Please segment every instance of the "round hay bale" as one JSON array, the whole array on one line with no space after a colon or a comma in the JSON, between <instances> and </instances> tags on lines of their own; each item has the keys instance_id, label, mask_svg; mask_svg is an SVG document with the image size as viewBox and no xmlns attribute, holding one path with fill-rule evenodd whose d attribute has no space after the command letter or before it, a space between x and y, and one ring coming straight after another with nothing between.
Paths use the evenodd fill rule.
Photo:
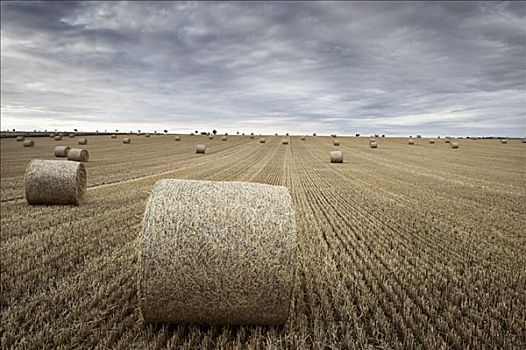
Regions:
<instances>
[{"instance_id":1,"label":"round hay bale","mask_svg":"<svg viewBox=\"0 0 526 350\"><path fill-rule=\"evenodd\" d=\"M129 144L131 143L131 139L127 137L123 138L122 142L125 144Z\"/></svg>"},{"instance_id":2,"label":"round hay bale","mask_svg":"<svg viewBox=\"0 0 526 350\"><path fill-rule=\"evenodd\" d=\"M429 142L430 144L434 144L435 142L435 140L434 139L430 139Z\"/></svg>"},{"instance_id":3,"label":"round hay bale","mask_svg":"<svg viewBox=\"0 0 526 350\"><path fill-rule=\"evenodd\" d=\"M228 139L228 137L226 136L224 136L220 139L223 141L227 141Z\"/></svg>"},{"instance_id":4,"label":"round hay bale","mask_svg":"<svg viewBox=\"0 0 526 350\"><path fill-rule=\"evenodd\" d=\"M115 139L116 137L117 139L117 135L113 134L112 133L111 138Z\"/></svg>"},{"instance_id":5,"label":"round hay bale","mask_svg":"<svg viewBox=\"0 0 526 350\"><path fill-rule=\"evenodd\" d=\"M78 144L81 145L86 145L88 142L87 138L81 138L78 140Z\"/></svg>"},{"instance_id":6,"label":"round hay bale","mask_svg":"<svg viewBox=\"0 0 526 350\"><path fill-rule=\"evenodd\" d=\"M181 141L181 138L179 136L175 136L174 140L177 141Z\"/></svg>"},{"instance_id":7,"label":"round hay bale","mask_svg":"<svg viewBox=\"0 0 526 350\"><path fill-rule=\"evenodd\" d=\"M55 136L56 135L52 133L50 134L49 135L50 138L54 138Z\"/></svg>"},{"instance_id":8,"label":"round hay bale","mask_svg":"<svg viewBox=\"0 0 526 350\"><path fill-rule=\"evenodd\" d=\"M37 204L72 204L76 205L80 204L86 189L86 172L84 164L75 162L70 162L63 160L32 160L26 169L24 181L25 185L25 194L27 202L32 205Z\"/></svg>"},{"instance_id":9,"label":"round hay bale","mask_svg":"<svg viewBox=\"0 0 526 350\"><path fill-rule=\"evenodd\" d=\"M69 150L67 156L68 160L83 162L87 162L89 159L89 154L87 150L83 149L74 148Z\"/></svg>"},{"instance_id":10,"label":"round hay bale","mask_svg":"<svg viewBox=\"0 0 526 350\"><path fill-rule=\"evenodd\" d=\"M59 141L62 140L62 136L60 135L56 135L54 138L55 141Z\"/></svg>"},{"instance_id":11,"label":"round hay bale","mask_svg":"<svg viewBox=\"0 0 526 350\"><path fill-rule=\"evenodd\" d=\"M25 140L25 137L23 136L17 136L16 139L17 142L21 142Z\"/></svg>"},{"instance_id":12,"label":"round hay bale","mask_svg":"<svg viewBox=\"0 0 526 350\"><path fill-rule=\"evenodd\" d=\"M506 139L501 139L501 143L503 144L507 144L508 140Z\"/></svg>"},{"instance_id":13,"label":"round hay bale","mask_svg":"<svg viewBox=\"0 0 526 350\"><path fill-rule=\"evenodd\" d=\"M252 134L250 137L250 139L254 139L255 138Z\"/></svg>"},{"instance_id":14,"label":"round hay bale","mask_svg":"<svg viewBox=\"0 0 526 350\"><path fill-rule=\"evenodd\" d=\"M54 153L55 157L67 157L68 153L70 149L70 147L66 146L56 146L54 150Z\"/></svg>"},{"instance_id":15,"label":"round hay bale","mask_svg":"<svg viewBox=\"0 0 526 350\"><path fill-rule=\"evenodd\" d=\"M266 141L265 138L260 138L259 143L263 143L263 145Z\"/></svg>"},{"instance_id":16,"label":"round hay bale","mask_svg":"<svg viewBox=\"0 0 526 350\"><path fill-rule=\"evenodd\" d=\"M340 144L339 140L334 140L333 143L334 146L339 146Z\"/></svg>"},{"instance_id":17,"label":"round hay bale","mask_svg":"<svg viewBox=\"0 0 526 350\"><path fill-rule=\"evenodd\" d=\"M282 139L281 143L284 145L288 145L288 143L289 143L287 139Z\"/></svg>"},{"instance_id":18,"label":"round hay bale","mask_svg":"<svg viewBox=\"0 0 526 350\"><path fill-rule=\"evenodd\" d=\"M149 138L150 136L149 132L148 134L147 132L145 135L146 138Z\"/></svg>"},{"instance_id":19,"label":"round hay bale","mask_svg":"<svg viewBox=\"0 0 526 350\"><path fill-rule=\"evenodd\" d=\"M456 142L452 142L451 144L451 148L453 149L457 149L459 148L459 144Z\"/></svg>"},{"instance_id":20,"label":"round hay bale","mask_svg":"<svg viewBox=\"0 0 526 350\"><path fill-rule=\"evenodd\" d=\"M377 142L375 140L374 142L370 142L369 144L370 148L378 148Z\"/></svg>"},{"instance_id":21,"label":"round hay bale","mask_svg":"<svg viewBox=\"0 0 526 350\"><path fill-rule=\"evenodd\" d=\"M413 139L409 139L408 142L409 145L414 145L414 140Z\"/></svg>"},{"instance_id":22,"label":"round hay bale","mask_svg":"<svg viewBox=\"0 0 526 350\"><path fill-rule=\"evenodd\" d=\"M205 154L206 152L206 146L202 144L198 144L197 146L196 144L196 154Z\"/></svg>"},{"instance_id":23,"label":"round hay bale","mask_svg":"<svg viewBox=\"0 0 526 350\"><path fill-rule=\"evenodd\" d=\"M369 138L369 143L375 142L377 141L373 138L371 138L370 140Z\"/></svg>"},{"instance_id":24,"label":"round hay bale","mask_svg":"<svg viewBox=\"0 0 526 350\"><path fill-rule=\"evenodd\" d=\"M294 284L297 242L295 220L292 200L286 187L243 182L223 182L165 179L157 182L146 205L141 236L140 265L138 287L140 313L146 322L168 322L182 324L249 325L283 325L288 319Z\"/></svg>"},{"instance_id":25,"label":"round hay bale","mask_svg":"<svg viewBox=\"0 0 526 350\"><path fill-rule=\"evenodd\" d=\"M74 138L75 136L75 134L73 133L71 133L67 136L70 138Z\"/></svg>"},{"instance_id":26,"label":"round hay bale","mask_svg":"<svg viewBox=\"0 0 526 350\"><path fill-rule=\"evenodd\" d=\"M304 141L306 140L306 137L302 136L304 137L301 137L301 140Z\"/></svg>"},{"instance_id":27,"label":"round hay bale","mask_svg":"<svg viewBox=\"0 0 526 350\"><path fill-rule=\"evenodd\" d=\"M445 143L449 143L452 142L448 139L445 139L444 141Z\"/></svg>"},{"instance_id":28,"label":"round hay bale","mask_svg":"<svg viewBox=\"0 0 526 350\"><path fill-rule=\"evenodd\" d=\"M343 152L341 151L331 151L330 154L330 162L333 163L343 163Z\"/></svg>"},{"instance_id":29,"label":"round hay bale","mask_svg":"<svg viewBox=\"0 0 526 350\"><path fill-rule=\"evenodd\" d=\"M32 140L24 140L23 143L23 147L33 147L34 145L34 141Z\"/></svg>"},{"instance_id":30,"label":"round hay bale","mask_svg":"<svg viewBox=\"0 0 526 350\"><path fill-rule=\"evenodd\" d=\"M215 138L213 136L209 136L208 139L212 140Z\"/></svg>"}]
</instances>

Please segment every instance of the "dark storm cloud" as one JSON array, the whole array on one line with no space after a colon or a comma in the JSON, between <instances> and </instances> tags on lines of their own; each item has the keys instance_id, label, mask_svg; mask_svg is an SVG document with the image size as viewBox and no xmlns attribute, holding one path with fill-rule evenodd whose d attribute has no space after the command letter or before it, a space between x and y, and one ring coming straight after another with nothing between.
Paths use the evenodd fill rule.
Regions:
<instances>
[{"instance_id":1,"label":"dark storm cloud","mask_svg":"<svg viewBox=\"0 0 526 350\"><path fill-rule=\"evenodd\" d=\"M526 32L525 3L437 2L336 2L285 2L208 3L8 2L2 4L1 32L2 40L2 127L47 128L80 126L87 129L107 128L192 130L216 128L227 131L297 132L431 134L503 134L521 136L526 132Z\"/></svg>"}]
</instances>

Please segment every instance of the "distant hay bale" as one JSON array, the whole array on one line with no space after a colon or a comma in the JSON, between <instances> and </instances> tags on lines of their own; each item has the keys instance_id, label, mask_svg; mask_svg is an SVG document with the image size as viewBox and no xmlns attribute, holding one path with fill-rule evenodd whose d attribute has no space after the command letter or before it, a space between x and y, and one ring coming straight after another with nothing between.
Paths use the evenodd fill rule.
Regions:
<instances>
[{"instance_id":1,"label":"distant hay bale","mask_svg":"<svg viewBox=\"0 0 526 350\"><path fill-rule=\"evenodd\" d=\"M202 144L198 144L197 146L196 144L196 153L199 154L205 154L206 152L206 146Z\"/></svg>"},{"instance_id":2,"label":"distant hay bale","mask_svg":"<svg viewBox=\"0 0 526 350\"><path fill-rule=\"evenodd\" d=\"M265 138L260 138L259 143L263 143L263 145L266 141Z\"/></svg>"},{"instance_id":3,"label":"distant hay bale","mask_svg":"<svg viewBox=\"0 0 526 350\"><path fill-rule=\"evenodd\" d=\"M114 139L118 137L117 136L116 134L112 134L111 137L112 138Z\"/></svg>"},{"instance_id":4,"label":"distant hay bale","mask_svg":"<svg viewBox=\"0 0 526 350\"><path fill-rule=\"evenodd\" d=\"M379 134L375 134L374 137L377 138L379 137Z\"/></svg>"},{"instance_id":5,"label":"distant hay bale","mask_svg":"<svg viewBox=\"0 0 526 350\"><path fill-rule=\"evenodd\" d=\"M70 149L70 147L66 146L56 146L54 150L54 153L55 157L67 157L68 153Z\"/></svg>"},{"instance_id":6,"label":"distant hay bale","mask_svg":"<svg viewBox=\"0 0 526 350\"><path fill-rule=\"evenodd\" d=\"M289 132L288 134L287 132L285 136L289 136Z\"/></svg>"},{"instance_id":7,"label":"distant hay bale","mask_svg":"<svg viewBox=\"0 0 526 350\"><path fill-rule=\"evenodd\" d=\"M23 147L33 147L34 145L34 141L32 140L24 140L23 143Z\"/></svg>"},{"instance_id":8,"label":"distant hay bale","mask_svg":"<svg viewBox=\"0 0 526 350\"><path fill-rule=\"evenodd\" d=\"M86 189L86 172L84 164L75 162L70 162L63 160L32 160L29 164L26 169L24 180L25 186L25 196L28 203L32 205L39 204L72 204L76 205L80 204Z\"/></svg>"},{"instance_id":9,"label":"distant hay bale","mask_svg":"<svg viewBox=\"0 0 526 350\"><path fill-rule=\"evenodd\" d=\"M250 137L250 139L254 139L255 138L252 134Z\"/></svg>"},{"instance_id":10,"label":"distant hay bale","mask_svg":"<svg viewBox=\"0 0 526 350\"><path fill-rule=\"evenodd\" d=\"M444 141L445 143L449 143L452 142L448 139L445 139Z\"/></svg>"},{"instance_id":11,"label":"distant hay bale","mask_svg":"<svg viewBox=\"0 0 526 350\"><path fill-rule=\"evenodd\" d=\"M174 140L177 141L181 141L181 140L180 136L175 136Z\"/></svg>"},{"instance_id":12,"label":"distant hay bale","mask_svg":"<svg viewBox=\"0 0 526 350\"><path fill-rule=\"evenodd\" d=\"M434 144L435 142L435 140L434 139L430 139L429 142L430 144Z\"/></svg>"},{"instance_id":13,"label":"distant hay bale","mask_svg":"<svg viewBox=\"0 0 526 350\"><path fill-rule=\"evenodd\" d=\"M507 144L508 140L506 139L501 139L501 143L503 144Z\"/></svg>"},{"instance_id":14,"label":"distant hay bale","mask_svg":"<svg viewBox=\"0 0 526 350\"><path fill-rule=\"evenodd\" d=\"M87 150L83 149L74 148L69 150L67 156L68 160L76 161L81 162L87 162L89 159L89 153Z\"/></svg>"},{"instance_id":15,"label":"distant hay bale","mask_svg":"<svg viewBox=\"0 0 526 350\"><path fill-rule=\"evenodd\" d=\"M223 141L227 141L228 139L228 137L226 136L222 136L221 140Z\"/></svg>"},{"instance_id":16,"label":"distant hay bale","mask_svg":"<svg viewBox=\"0 0 526 350\"><path fill-rule=\"evenodd\" d=\"M209 136L208 139L212 140L215 138L213 136Z\"/></svg>"},{"instance_id":17,"label":"distant hay bale","mask_svg":"<svg viewBox=\"0 0 526 350\"><path fill-rule=\"evenodd\" d=\"M372 138L370 138L369 141L369 143L376 142L376 139Z\"/></svg>"},{"instance_id":18,"label":"distant hay bale","mask_svg":"<svg viewBox=\"0 0 526 350\"><path fill-rule=\"evenodd\" d=\"M146 138L149 138L150 136L149 132L148 134L147 132L145 135Z\"/></svg>"},{"instance_id":19,"label":"distant hay bale","mask_svg":"<svg viewBox=\"0 0 526 350\"><path fill-rule=\"evenodd\" d=\"M341 151L331 151L330 154L330 162L333 163L343 163L343 152Z\"/></svg>"},{"instance_id":20,"label":"distant hay bale","mask_svg":"<svg viewBox=\"0 0 526 350\"><path fill-rule=\"evenodd\" d=\"M307 140L306 139L306 137L302 136L301 139L303 141Z\"/></svg>"},{"instance_id":21,"label":"distant hay bale","mask_svg":"<svg viewBox=\"0 0 526 350\"><path fill-rule=\"evenodd\" d=\"M131 143L131 139L127 137L123 138L122 142L125 144L129 144Z\"/></svg>"},{"instance_id":22,"label":"distant hay bale","mask_svg":"<svg viewBox=\"0 0 526 350\"><path fill-rule=\"evenodd\" d=\"M281 142L283 145L288 145L289 141L286 139L282 139Z\"/></svg>"},{"instance_id":23,"label":"distant hay bale","mask_svg":"<svg viewBox=\"0 0 526 350\"><path fill-rule=\"evenodd\" d=\"M88 142L87 138L81 138L78 140L78 144L81 145L86 145Z\"/></svg>"},{"instance_id":24,"label":"distant hay bale","mask_svg":"<svg viewBox=\"0 0 526 350\"><path fill-rule=\"evenodd\" d=\"M456 142L452 142L451 144L451 148L456 149L460 148L459 147L459 144Z\"/></svg>"},{"instance_id":25,"label":"distant hay bale","mask_svg":"<svg viewBox=\"0 0 526 350\"><path fill-rule=\"evenodd\" d=\"M413 139L409 139L408 142L409 145L414 145L414 140Z\"/></svg>"},{"instance_id":26,"label":"distant hay bale","mask_svg":"<svg viewBox=\"0 0 526 350\"><path fill-rule=\"evenodd\" d=\"M60 135L56 135L54 138L55 141L59 141L62 140L62 136Z\"/></svg>"},{"instance_id":27,"label":"distant hay bale","mask_svg":"<svg viewBox=\"0 0 526 350\"><path fill-rule=\"evenodd\" d=\"M73 133L71 133L67 136L70 138L74 138L75 136L75 134Z\"/></svg>"},{"instance_id":28,"label":"distant hay bale","mask_svg":"<svg viewBox=\"0 0 526 350\"><path fill-rule=\"evenodd\" d=\"M378 148L377 142L375 140L374 142L370 142L369 144L370 148Z\"/></svg>"},{"instance_id":29,"label":"distant hay bale","mask_svg":"<svg viewBox=\"0 0 526 350\"><path fill-rule=\"evenodd\" d=\"M422 138L422 136L420 135L416 135L417 138Z\"/></svg>"},{"instance_id":30,"label":"distant hay bale","mask_svg":"<svg viewBox=\"0 0 526 350\"><path fill-rule=\"evenodd\" d=\"M526 139L522 139L522 143L526 143Z\"/></svg>"},{"instance_id":31,"label":"distant hay bale","mask_svg":"<svg viewBox=\"0 0 526 350\"><path fill-rule=\"evenodd\" d=\"M25 140L25 137L23 136L17 136L16 139L17 142L21 142Z\"/></svg>"},{"instance_id":32,"label":"distant hay bale","mask_svg":"<svg viewBox=\"0 0 526 350\"><path fill-rule=\"evenodd\" d=\"M50 133L49 136L50 138L54 138L55 136L55 134L54 133Z\"/></svg>"},{"instance_id":33,"label":"distant hay bale","mask_svg":"<svg viewBox=\"0 0 526 350\"><path fill-rule=\"evenodd\" d=\"M141 233L138 291L140 311L145 322L161 322L182 324L235 325L282 325L287 321L293 295L297 249L297 236L293 204L289 192L285 187L243 182L222 182L168 179L157 181L146 205Z\"/></svg>"},{"instance_id":34,"label":"distant hay bale","mask_svg":"<svg viewBox=\"0 0 526 350\"><path fill-rule=\"evenodd\" d=\"M339 140L333 140L333 145L335 146L339 146L340 144Z\"/></svg>"}]
</instances>

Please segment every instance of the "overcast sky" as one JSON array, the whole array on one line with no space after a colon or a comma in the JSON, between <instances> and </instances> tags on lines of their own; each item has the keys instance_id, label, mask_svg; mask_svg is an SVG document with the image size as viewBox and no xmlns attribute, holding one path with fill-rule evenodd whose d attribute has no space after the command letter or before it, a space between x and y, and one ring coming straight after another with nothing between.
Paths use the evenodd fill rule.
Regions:
<instances>
[{"instance_id":1,"label":"overcast sky","mask_svg":"<svg viewBox=\"0 0 526 350\"><path fill-rule=\"evenodd\" d=\"M221 132L267 132L361 134L488 135L526 136L526 3L444 2L381 2L195 3L108 3L104 2L62 3L9 2L1 4L1 128L109 130L169 130L173 132L216 129Z\"/></svg>"}]
</instances>

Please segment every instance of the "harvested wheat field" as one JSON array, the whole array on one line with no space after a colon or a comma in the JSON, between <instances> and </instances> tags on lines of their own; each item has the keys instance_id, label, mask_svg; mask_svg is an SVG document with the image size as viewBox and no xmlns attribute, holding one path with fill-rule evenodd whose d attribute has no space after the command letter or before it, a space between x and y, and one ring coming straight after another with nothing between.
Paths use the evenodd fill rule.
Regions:
<instances>
[{"instance_id":1,"label":"harvested wheat field","mask_svg":"<svg viewBox=\"0 0 526 350\"><path fill-rule=\"evenodd\" d=\"M46 137L35 138L35 147L24 148L14 139L1 139L1 343L3 348L195 349L238 348L260 349L435 348L522 348L526 346L526 144L510 139L505 147L497 140L456 140L461 147L455 151L446 143L429 144L427 139L414 139L414 146L408 146L407 138L384 138L379 148L371 152L367 138L339 137L339 149L345 153L345 163L330 164L329 152L335 150L330 137L289 137L289 147L281 146L281 137L266 136L265 145L247 136L230 136L227 142L205 136L185 136L175 143L173 136L150 135L125 144L106 135L89 137L89 162L85 163L88 187L80 206L28 206L24 196L24 172L31 159L53 160L56 140ZM149 195L158 180L168 178L251 182L286 186L291 194L296 220L297 254L290 316L284 326L208 326L143 323L139 309L137 280L139 269L138 253L142 218ZM195 153L195 144L206 143L206 157ZM64 138L62 144L75 149L78 139Z\"/></svg>"}]
</instances>

